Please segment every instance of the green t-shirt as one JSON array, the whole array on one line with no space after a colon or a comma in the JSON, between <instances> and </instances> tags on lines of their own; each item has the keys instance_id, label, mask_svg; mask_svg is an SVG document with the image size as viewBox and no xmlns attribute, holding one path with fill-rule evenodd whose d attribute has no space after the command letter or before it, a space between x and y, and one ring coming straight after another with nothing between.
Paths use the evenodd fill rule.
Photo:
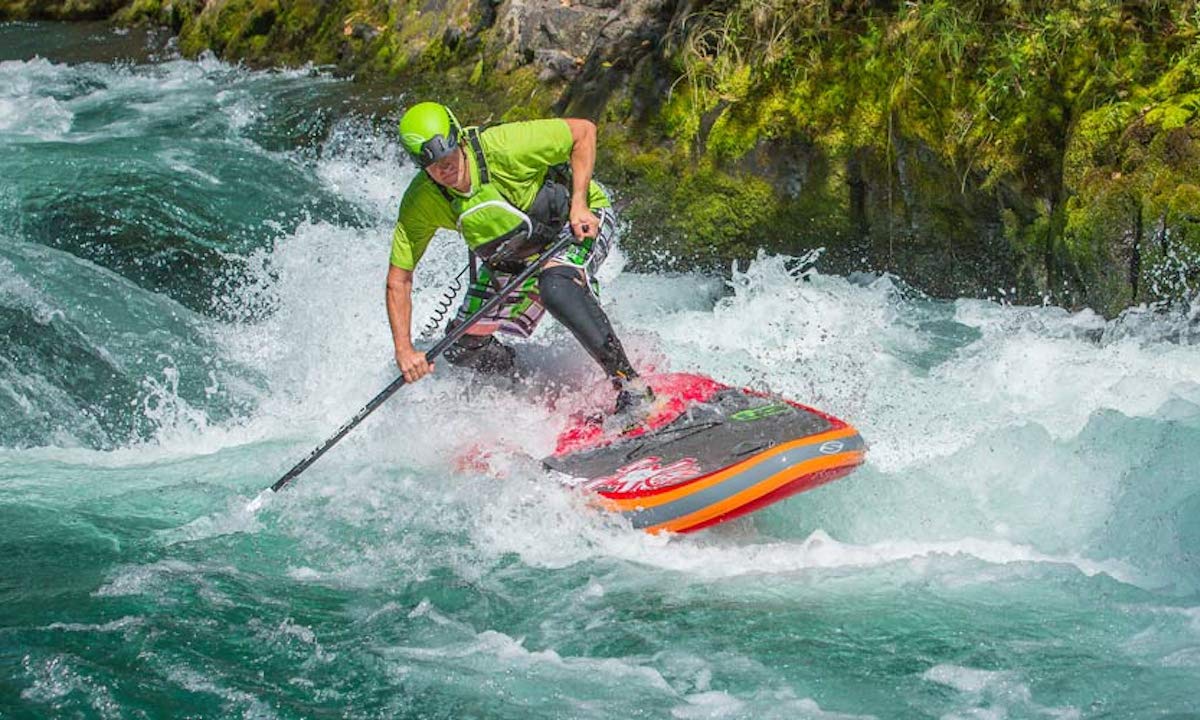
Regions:
<instances>
[{"instance_id":1,"label":"green t-shirt","mask_svg":"<svg viewBox=\"0 0 1200 720\"><path fill-rule=\"evenodd\" d=\"M528 209L544 181L548 167L569 161L573 143L569 127L563 119L542 120L508 123L488 128L479 134L492 183L496 184L505 198L522 210ZM450 203L432 179L425 172L419 172L409 185L401 202L393 236L390 258L391 265L408 270L413 270L426 249L431 238L439 228L457 229L457 217ZM593 208L610 207L609 198L594 180L589 187L589 206ZM479 168L468 145L466 154L471 178L472 195L480 190Z\"/></svg>"}]
</instances>

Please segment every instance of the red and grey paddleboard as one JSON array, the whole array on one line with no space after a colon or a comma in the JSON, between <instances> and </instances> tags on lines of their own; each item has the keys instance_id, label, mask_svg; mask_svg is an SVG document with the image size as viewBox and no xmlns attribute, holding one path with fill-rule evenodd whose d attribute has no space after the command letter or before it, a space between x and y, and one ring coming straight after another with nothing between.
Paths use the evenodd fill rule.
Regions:
<instances>
[{"instance_id":1,"label":"red and grey paddleboard","mask_svg":"<svg viewBox=\"0 0 1200 720\"><path fill-rule=\"evenodd\" d=\"M596 494L602 507L628 517L634 526L648 531L690 532L732 519L849 474L864 461L865 445L858 431L840 419L794 402L724 385L704 376L679 373L643 376L656 394L654 409L642 425L614 436L597 423L582 419L560 434L555 453L542 461L547 467L578 479L581 487Z\"/></svg>"}]
</instances>

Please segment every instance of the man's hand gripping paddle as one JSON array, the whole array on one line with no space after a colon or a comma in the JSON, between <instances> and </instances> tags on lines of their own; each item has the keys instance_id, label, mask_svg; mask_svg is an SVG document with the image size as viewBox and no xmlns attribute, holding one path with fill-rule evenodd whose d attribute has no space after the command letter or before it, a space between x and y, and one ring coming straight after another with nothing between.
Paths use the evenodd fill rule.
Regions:
<instances>
[{"instance_id":1,"label":"man's hand gripping paddle","mask_svg":"<svg viewBox=\"0 0 1200 720\"><path fill-rule=\"evenodd\" d=\"M336 433L311 452L267 489L263 491L247 505L246 510L252 513L257 511L272 493L279 492L337 443L396 392L407 383L402 375L395 379L338 429ZM514 278L465 321L454 328L425 355L430 362L450 347L476 323L497 307L556 255L575 241L573 233L565 233L533 263Z\"/></svg>"}]
</instances>

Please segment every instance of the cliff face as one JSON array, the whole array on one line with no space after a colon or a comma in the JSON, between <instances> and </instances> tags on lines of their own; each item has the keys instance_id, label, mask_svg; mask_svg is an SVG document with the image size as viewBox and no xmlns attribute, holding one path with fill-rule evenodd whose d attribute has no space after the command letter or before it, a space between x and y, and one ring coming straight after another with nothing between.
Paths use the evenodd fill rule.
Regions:
<instances>
[{"instance_id":1,"label":"cliff face","mask_svg":"<svg viewBox=\"0 0 1200 720\"><path fill-rule=\"evenodd\" d=\"M454 103L473 122L561 113L591 117L602 123L601 173L616 187L635 222L627 246L643 263L671 256L692 264L749 257L759 248L794 253L826 246L824 268L889 270L935 295L1000 295L1021 301L1087 305L1110 314L1132 304L1194 295L1200 261L1200 12L1196 0L1156 3L1108 0L939 0L901 3L858 0L391 0L138 0L120 4L117 21L166 23L177 32L186 55L206 50L254 64L328 64L355 75L393 77L423 96ZM111 12L114 4L0 0L0 15L54 17Z\"/></svg>"}]
</instances>

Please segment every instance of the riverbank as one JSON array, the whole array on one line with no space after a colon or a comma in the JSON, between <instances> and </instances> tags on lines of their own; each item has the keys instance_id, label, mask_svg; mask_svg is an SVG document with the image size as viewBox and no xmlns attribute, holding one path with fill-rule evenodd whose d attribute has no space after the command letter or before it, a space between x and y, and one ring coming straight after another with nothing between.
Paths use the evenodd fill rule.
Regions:
<instances>
[{"instance_id":1,"label":"riverbank","mask_svg":"<svg viewBox=\"0 0 1200 720\"><path fill-rule=\"evenodd\" d=\"M619 193L632 222L626 244L639 267L717 266L753 257L759 249L796 255L823 246L822 268L833 272L888 271L935 297L1001 297L1020 303L1091 307L1110 316L1131 305L1194 297L1200 257L1200 13L1195 2L1131 6L1098 0L927 2L896 4L765 2L438 0L427 2L229 0L113 3L47 2L0 2L0 17L109 17L118 24L163 24L177 34L180 52L189 57L208 51L255 66L319 64L362 79L391 79L414 94L451 103L479 122L561 113L590 117L602 124L601 171Z\"/></svg>"}]
</instances>

